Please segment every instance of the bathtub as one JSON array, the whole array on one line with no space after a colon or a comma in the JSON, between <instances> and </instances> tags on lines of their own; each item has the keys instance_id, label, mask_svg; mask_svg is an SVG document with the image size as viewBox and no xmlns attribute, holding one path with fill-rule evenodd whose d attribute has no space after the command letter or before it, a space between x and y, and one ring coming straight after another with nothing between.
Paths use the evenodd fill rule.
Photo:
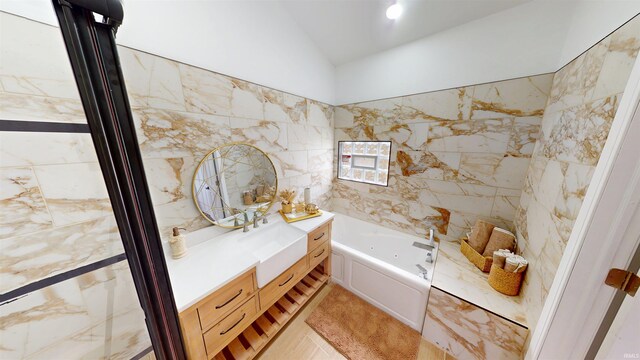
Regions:
<instances>
[{"instance_id":1,"label":"bathtub","mask_svg":"<svg viewBox=\"0 0 640 360\"><path fill-rule=\"evenodd\" d=\"M335 214L332 232L332 281L344 287L407 325L420 332L423 326L433 270L433 264L426 261L428 251L412 246L414 241L426 243L426 239L410 235L340 214ZM426 279L422 277L416 264L422 265L428 272ZM437 248L432 254L435 263Z\"/></svg>"}]
</instances>

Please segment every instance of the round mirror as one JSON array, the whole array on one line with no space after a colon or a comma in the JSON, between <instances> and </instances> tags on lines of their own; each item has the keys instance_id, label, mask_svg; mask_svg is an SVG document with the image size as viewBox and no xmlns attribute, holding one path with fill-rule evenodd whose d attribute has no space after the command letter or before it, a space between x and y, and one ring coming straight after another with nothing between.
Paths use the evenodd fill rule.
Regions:
<instances>
[{"instance_id":1,"label":"round mirror","mask_svg":"<svg viewBox=\"0 0 640 360\"><path fill-rule=\"evenodd\" d=\"M242 227L244 223L253 219L254 215L263 216L273 204L277 190L277 178L275 168L271 160L263 151L252 145L239 143L232 143L214 149L202 159L195 171L192 188L194 201L197 207L203 216L216 225L229 228L237 228Z\"/></svg>"}]
</instances>

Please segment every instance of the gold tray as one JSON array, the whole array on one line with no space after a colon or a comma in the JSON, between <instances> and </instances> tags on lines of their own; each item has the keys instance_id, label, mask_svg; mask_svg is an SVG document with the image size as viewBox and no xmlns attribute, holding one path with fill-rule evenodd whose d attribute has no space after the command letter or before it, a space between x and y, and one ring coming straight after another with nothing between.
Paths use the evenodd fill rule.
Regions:
<instances>
[{"instance_id":1,"label":"gold tray","mask_svg":"<svg viewBox=\"0 0 640 360\"><path fill-rule=\"evenodd\" d=\"M322 215L322 211L319 210L318 212L314 214L302 213L295 213L287 214L283 213L281 209L278 211L286 222L289 223L295 222L320 216ZM291 216L291 215L296 215L292 217Z\"/></svg>"}]
</instances>

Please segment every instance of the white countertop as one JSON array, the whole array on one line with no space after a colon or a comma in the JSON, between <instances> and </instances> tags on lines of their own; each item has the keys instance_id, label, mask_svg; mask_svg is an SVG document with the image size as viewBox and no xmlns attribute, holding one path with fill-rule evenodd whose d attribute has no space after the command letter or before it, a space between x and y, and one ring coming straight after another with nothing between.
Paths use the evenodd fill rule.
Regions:
<instances>
[{"instance_id":1,"label":"white countertop","mask_svg":"<svg viewBox=\"0 0 640 360\"><path fill-rule=\"evenodd\" d=\"M488 274L482 272L469 262L459 249L460 243L442 241L436 261L432 285L444 291L463 299L468 302L511 320L523 326L527 327L526 319L521 296L507 296L496 291L488 284Z\"/></svg>"},{"instance_id":2,"label":"white countertop","mask_svg":"<svg viewBox=\"0 0 640 360\"><path fill-rule=\"evenodd\" d=\"M230 230L214 226L210 226L187 234L187 255L180 259L172 259L165 245L165 256L175 300L178 311L185 310L240 275L257 265L259 260L246 251L238 242L238 238L242 235L242 229ZM334 218L334 214L324 211L321 216L289 224L307 233ZM279 213L268 216L269 223L264 225L262 223L258 229L251 228L250 231L260 231L261 228L284 221Z\"/></svg>"}]
</instances>

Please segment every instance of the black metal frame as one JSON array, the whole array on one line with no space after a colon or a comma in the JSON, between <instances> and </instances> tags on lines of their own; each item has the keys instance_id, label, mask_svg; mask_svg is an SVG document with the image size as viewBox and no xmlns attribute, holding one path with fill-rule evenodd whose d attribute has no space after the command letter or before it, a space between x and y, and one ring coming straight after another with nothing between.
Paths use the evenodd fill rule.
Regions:
<instances>
[{"instance_id":1,"label":"black metal frame","mask_svg":"<svg viewBox=\"0 0 640 360\"><path fill-rule=\"evenodd\" d=\"M115 32L123 17L122 6L118 0L52 0L65 43L93 140L140 302L146 316L146 323L157 359L186 359L185 352L181 337L178 315L163 253L160 236L143 167L142 159L115 43ZM96 23L93 12L104 16L104 23Z\"/></svg>"}]
</instances>

